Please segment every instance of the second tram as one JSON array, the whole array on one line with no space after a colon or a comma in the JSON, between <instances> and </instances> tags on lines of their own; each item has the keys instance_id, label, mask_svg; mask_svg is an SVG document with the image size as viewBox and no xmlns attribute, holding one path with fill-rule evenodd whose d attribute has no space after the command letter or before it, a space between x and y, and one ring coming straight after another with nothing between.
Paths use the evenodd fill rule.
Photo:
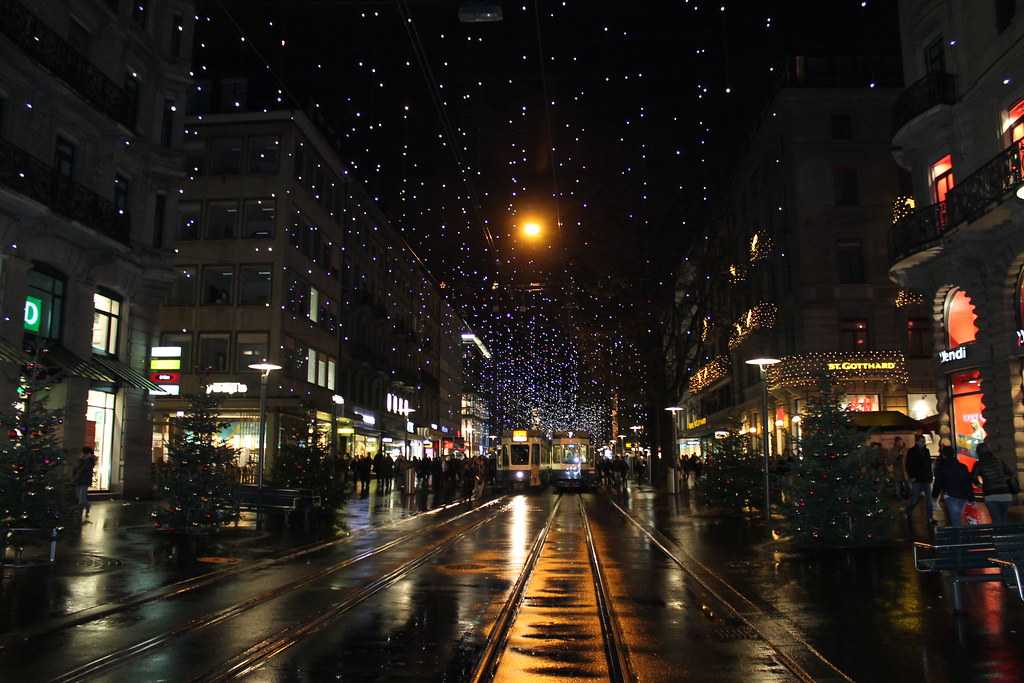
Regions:
<instances>
[{"instance_id":1,"label":"second tram","mask_svg":"<svg viewBox=\"0 0 1024 683\"><path fill-rule=\"evenodd\" d=\"M552 440L549 480L556 490L575 489L579 490L592 489L596 486L597 475L596 466L596 455L588 435L571 431L569 432L555 433Z\"/></svg>"}]
</instances>

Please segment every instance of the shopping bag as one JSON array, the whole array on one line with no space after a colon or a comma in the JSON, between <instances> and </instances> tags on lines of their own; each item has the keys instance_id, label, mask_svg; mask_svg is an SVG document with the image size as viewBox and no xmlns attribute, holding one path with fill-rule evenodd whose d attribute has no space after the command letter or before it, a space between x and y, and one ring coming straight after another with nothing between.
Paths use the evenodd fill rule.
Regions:
<instances>
[{"instance_id":1,"label":"shopping bag","mask_svg":"<svg viewBox=\"0 0 1024 683\"><path fill-rule=\"evenodd\" d=\"M969 502L963 507L962 517L962 524L966 526L991 524L992 522L990 514L987 508L983 503L977 502Z\"/></svg>"}]
</instances>

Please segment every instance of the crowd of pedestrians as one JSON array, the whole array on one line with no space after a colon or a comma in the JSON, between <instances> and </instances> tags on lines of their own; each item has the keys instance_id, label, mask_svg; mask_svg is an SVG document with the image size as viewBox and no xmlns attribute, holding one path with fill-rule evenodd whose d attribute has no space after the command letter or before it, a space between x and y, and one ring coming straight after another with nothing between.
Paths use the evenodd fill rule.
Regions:
<instances>
[{"instance_id":1,"label":"crowd of pedestrians","mask_svg":"<svg viewBox=\"0 0 1024 683\"><path fill-rule=\"evenodd\" d=\"M495 479L495 460L484 456L464 457L449 455L433 458L400 456L396 458L379 452L374 455L362 454L352 457L344 454L338 461L338 476L345 490L360 496L369 495L371 481L376 479L376 491L383 495L389 494L396 489L405 495L431 492L448 500L481 498L487 485Z\"/></svg>"}]
</instances>

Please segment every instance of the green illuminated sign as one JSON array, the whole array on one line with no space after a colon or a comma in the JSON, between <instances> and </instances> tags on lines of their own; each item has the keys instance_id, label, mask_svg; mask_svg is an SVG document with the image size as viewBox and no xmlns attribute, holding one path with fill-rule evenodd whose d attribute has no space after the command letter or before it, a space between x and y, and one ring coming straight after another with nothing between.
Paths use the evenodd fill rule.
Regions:
<instances>
[{"instance_id":1,"label":"green illuminated sign","mask_svg":"<svg viewBox=\"0 0 1024 683\"><path fill-rule=\"evenodd\" d=\"M25 301L24 314L24 329L28 331L36 333L40 330L43 303L41 299L33 296L27 296Z\"/></svg>"}]
</instances>

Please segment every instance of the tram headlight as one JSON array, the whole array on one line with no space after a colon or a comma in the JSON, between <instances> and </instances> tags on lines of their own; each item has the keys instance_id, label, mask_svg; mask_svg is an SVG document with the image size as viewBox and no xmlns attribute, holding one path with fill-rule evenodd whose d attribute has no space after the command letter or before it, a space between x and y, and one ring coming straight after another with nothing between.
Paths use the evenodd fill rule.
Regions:
<instances>
[{"instance_id":1,"label":"tram headlight","mask_svg":"<svg viewBox=\"0 0 1024 683\"><path fill-rule=\"evenodd\" d=\"M516 474L516 478L519 479L523 479L524 477L524 472L522 471L517 471Z\"/></svg>"}]
</instances>

